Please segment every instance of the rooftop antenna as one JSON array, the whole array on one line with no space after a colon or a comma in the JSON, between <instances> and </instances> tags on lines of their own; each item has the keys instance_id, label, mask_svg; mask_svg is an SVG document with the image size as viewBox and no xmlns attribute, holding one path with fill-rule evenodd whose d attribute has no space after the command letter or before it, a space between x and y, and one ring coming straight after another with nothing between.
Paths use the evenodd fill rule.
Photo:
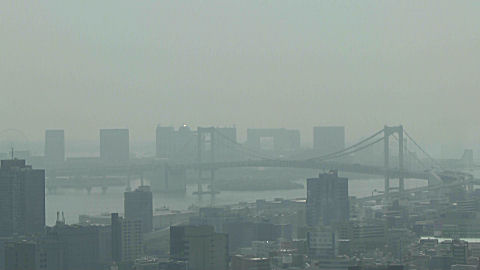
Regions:
<instances>
[{"instance_id":1,"label":"rooftop antenna","mask_svg":"<svg viewBox=\"0 0 480 270\"><path fill-rule=\"evenodd\" d=\"M12 144L11 149L11 158L13 161L14 157L14 148Z\"/></svg>"}]
</instances>

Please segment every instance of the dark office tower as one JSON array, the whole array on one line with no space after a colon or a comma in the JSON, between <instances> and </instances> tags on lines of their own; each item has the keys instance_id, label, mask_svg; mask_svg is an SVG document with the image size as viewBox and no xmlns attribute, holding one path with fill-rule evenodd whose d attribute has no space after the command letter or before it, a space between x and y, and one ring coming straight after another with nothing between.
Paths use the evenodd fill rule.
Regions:
<instances>
[{"instance_id":1,"label":"dark office tower","mask_svg":"<svg viewBox=\"0 0 480 270\"><path fill-rule=\"evenodd\" d=\"M65 151L64 130L45 130L45 148L44 152L46 165L55 165L61 163L65 160Z\"/></svg>"},{"instance_id":2,"label":"dark office tower","mask_svg":"<svg viewBox=\"0 0 480 270\"><path fill-rule=\"evenodd\" d=\"M111 239L112 255L112 260L116 262L121 262L122 260L122 239L122 220L119 216L118 213L112 213L111 216L111 231L112 235Z\"/></svg>"},{"instance_id":3,"label":"dark office tower","mask_svg":"<svg viewBox=\"0 0 480 270\"><path fill-rule=\"evenodd\" d=\"M213 226L205 226L174 226L170 227L170 256L175 260L188 261L189 269L194 270L221 270L228 269L228 234L216 233L215 234Z\"/></svg>"},{"instance_id":4,"label":"dark office tower","mask_svg":"<svg viewBox=\"0 0 480 270\"><path fill-rule=\"evenodd\" d=\"M349 217L348 178L342 178L338 176L336 171L324 174L320 174L318 178L307 179L307 201L306 208L307 224L310 226L325 225L330 225L339 222L347 221Z\"/></svg>"},{"instance_id":5,"label":"dark office tower","mask_svg":"<svg viewBox=\"0 0 480 270\"><path fill-rule=\"evenodd\" d=\"M21 235L43 232L45 225L45 170L35 170L30 166L25 165L25 160L2 160L0 170L0 236L8 236L14 233L23 234Z\"/></svg>"},{"instance_id":6,"label":"dark office tower","mask_svg":"<svg viewBox=\"0 0 480 270\"><path fill-rule=\"evenodd\" d=\"M127 163L129 160L129 129L100 129L100 158L103 162L110 163Z\"/></svg>"},{"instance_id":7,"label":"dark office tower","mask_svg":"<svg viewBox=\"0 0 480 270\"><path fill-rule=\"evenodd\" d=\"M124 204L125 220L140 220L142 223L142 232L146 233L152 231L153 223L152 224L153 216L153 204L152 193L149 186L139 186L135 191L125 192L124 195Z\"/></svg>"},{"instance_id":8,"label":"dark office tower","mask_svg":"<svg viewBox=\"0 0 480 270\"><path fill-rule=\"evenodd\" d=\"M159 158L171 158L175 151L175 145L176 133L174 127L169 126L171 127L162 126L158 125L156 129L156 157Z\"/></svg>"},{"instance_id":9,"label":"dark office tower","mask_svg":"<svg viewBox=\"0 0 480 270\"><path fill-rule=\"evenodd\" d=\"M345 128L342 126L319 126L313 128L313 146L314 150L321 154L327 154L342 150L345 148Z\"/></svg>"}]
</instances>

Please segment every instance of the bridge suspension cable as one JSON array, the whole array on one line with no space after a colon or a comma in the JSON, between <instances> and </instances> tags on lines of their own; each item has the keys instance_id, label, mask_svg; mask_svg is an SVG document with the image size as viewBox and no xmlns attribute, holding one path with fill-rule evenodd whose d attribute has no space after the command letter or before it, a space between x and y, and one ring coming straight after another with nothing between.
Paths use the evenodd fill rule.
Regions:
<instances>
[{"instance_id":1,"label":"bridge suspension cable","mask_svg":"<svg viewBox=\"0 0 480 270\"><path fill-rule=\"evenodd\" d=\"M367 148L384 140L384 137L381 137L381 138L355 149L345 152L339 154L334 156L324 158L320 157L319 158L307 159L310 161L316 160L321 161L325 161L334 159L350 155L351 154L361 151Z\"/></svg>"},{"instance_id":2,"label":"bridge suspension cable","mask_svg":"<svg viewBox=\"0 0 480 270\"><path fill-rule=\"evenodd\" d=\"M430 155L411 137L405 129L404 130L405 135L409 138L409 140L413 142L416 147L429 159L431 160L433 164L437 165L439 168L443 169L441 164Z\"/></svg>"},{"instance_id":3,"label":"bridge suspension cable","mask_svg":"<svg viewBox=\"0 0 480 270\"><path fill-rule=\"evenodd\" d=\"M308 160L325 160L332 159L340 157L351 154L364 149L382 140L383 140L384 137L380 138L382 139L377 140L372 144L365 145L367 146L356 149L354 148L356 148L368 141L374 138L383 132L384 130L382 129L368 137L348 147L338 151L321 156L307 159ZM354 150L352 151L348 151L352 149Z\"/></svg>"},{"instance_id":4,"label":"bridge suspension cable","mask_svg":"<svg viewBox=\"0 0 480 270\"><path fill-rule=\"evenodd\" d=\"M412 154L413 152L414 151L410 151L407 145L403 144L405 145L406 153L408 156L412 157L417 161L420 163L424 170L425 169L432 169L424 163L421 159L416 156L417 155ZM397 142L399 142L399 140L396 134L394 134L392 135Z\"/></svg>"}]
</instances>

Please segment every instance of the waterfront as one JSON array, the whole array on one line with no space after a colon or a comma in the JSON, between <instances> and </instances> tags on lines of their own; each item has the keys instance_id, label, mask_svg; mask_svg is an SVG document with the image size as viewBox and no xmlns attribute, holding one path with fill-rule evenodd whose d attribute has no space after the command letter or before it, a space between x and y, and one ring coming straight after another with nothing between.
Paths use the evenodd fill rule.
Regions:
<instances>
[{"instance_id":1,"label":"waterfront","mask_svg":"<svg viewBox=\"0 0 480 270\"><path fill-rule=\"evenodd\" d=\"M56 211L63 211L65 216L66 222L70 224L77 223L79 214L99 215L97 214L117 212L123 213L123 193L126 187L111 187L106 194L102 194L100 189L93 189L89 195L86 190L60 190L58 194L46 195L46 221L48 226L55 225L56 215ZM276 198L290 199L306 197L306 187L305 180L298 180L304 185L304 189L259 191L223 191L219 194L215 196L214 205L219 205L234 204L240 202L254 202L258 199L272 200ZM158 208L167 207L173 210L184 210L193 205L209 206L211 203L210 196L203 196L201 201L197 195L192 195L192 192L196 190L196 185L188 185L186 195L159 193L154 194L153 200L154 208ZM372 179L353 180L349 181L349 196L364 197L372 195L372 190L383 190L384 181L380 178ZM426 180L407 179L406 182L406 188L414 188L426 185ZM139 180L132 183L132 189L139 185Z\"/></svg>"}]
</instances>

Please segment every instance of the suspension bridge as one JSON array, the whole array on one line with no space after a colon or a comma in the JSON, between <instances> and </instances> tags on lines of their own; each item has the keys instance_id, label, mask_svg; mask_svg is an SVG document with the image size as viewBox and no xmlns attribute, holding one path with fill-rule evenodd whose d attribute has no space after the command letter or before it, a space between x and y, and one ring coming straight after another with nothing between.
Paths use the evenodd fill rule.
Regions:
<instances>
[{"instance_id":1,"label":"suspension bridge","mask_svg":"<svg viewBox=\"0 0 480 270\"><path fill-rule=\"evenodd\" d=\"M131 162L120 166L110 166L99 164L86 167L74 166L65 166L46 171L50 178L75 175L94 176L102 176L125 175L129 178L136 175L143 179L144 172L162 171L164 181L179 181L178 177L185 177L185 171L191 170L196 172L196 176L198 180L198 187L197 194L214 194L218 192L215 188L215 172L220 169L250 167L272 167L295 168L326 170L336 170L344 172L381 176L384 178L384 192L382 196L388 196L390 192L394 190L391 186L392 179L398 179L398 193L409 192L405 188L405 179L423 179L428 181L429 186L440 186L454 183L469 185L476 181L471 174L459 171L450 171L445 169L422 148L401 125L399 126L387 126L365 138L341 150L331 153L313 157L298 159L280 158L269 156L264 152L246 147L226 136L213 127L198 127L196 137L196 158L195 162L173 164L166 161L151 160L150 162L138 163ZM344 159L378 144L383 144L383 166L366 165L348 162ZM242 154L248 159L235 161L222 161L216 160L216 148L220 145ZM421 153L427 158L420 159L409 150L406 144L407 139ZM405 167L405 155L414 160L417 165L415 169ZM205 192L202 188L202 183L210 182L210 189ZM392 142L396 143L394 148L391 147Z\"/></svg>"}]
</instances>

